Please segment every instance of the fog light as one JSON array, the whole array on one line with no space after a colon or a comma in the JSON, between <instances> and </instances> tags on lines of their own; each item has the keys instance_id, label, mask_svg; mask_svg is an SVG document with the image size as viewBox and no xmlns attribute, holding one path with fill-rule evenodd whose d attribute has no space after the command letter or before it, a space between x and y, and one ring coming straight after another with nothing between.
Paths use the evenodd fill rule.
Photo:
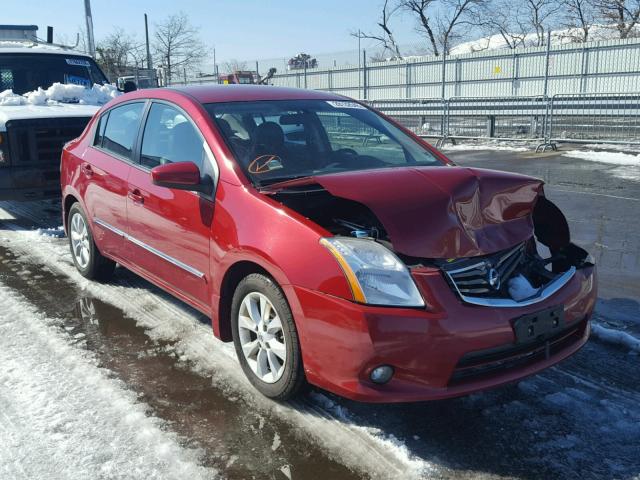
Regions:
<instances>
[{"instance_id":1,"label":"fog light","mask_svg":"<svg viewBox=\"0 0 640 480\"><path fill-rule=\"evenodd\" d=\"M390 381L394 373L393 367L386 365L381 366L377 367L371 371L370 376L371 381L377 384L384 384Z\"/></svg>"}]
</instances>

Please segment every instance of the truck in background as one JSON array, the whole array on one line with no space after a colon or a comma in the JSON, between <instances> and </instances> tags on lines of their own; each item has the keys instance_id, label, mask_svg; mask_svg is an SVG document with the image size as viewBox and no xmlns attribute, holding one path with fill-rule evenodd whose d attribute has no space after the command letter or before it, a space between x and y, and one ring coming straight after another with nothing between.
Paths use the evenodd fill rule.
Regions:
<instances>
[{"instance_id":1,"label":"truck in background","mask_svg":"<svg viewBox=\"0 0 640 480\"><path fill-rule=\"evenodd\" d=\"M227 74L220 75L218 78L218 83L223 84L255 84L266 85L270 79L274 76L278 69L275 68L270 68L267 74L262 77L257 71L237 71Z\"/></svg>"},{"instance_id":2,"label":"truck in background","mask_svg":"<svg viewBox=\"0 0 640 480\"><path fill-rule=\"evenodd\" d=\"M28 200L57 197L60 193L59 173L61 152L64 144L80 135L92 116L100 107L101 100L96 101L95 86L109 86L107 78L92 58L86 54L74 51L68 47L52 43L52 29L48 35L48 42L39 41L36 34L38 26L0 25L0 200ZM77 95L66 98L49 99L47 89L59 92L73 91L88 92L86 98Z\"/></svg>"}]
</instances>

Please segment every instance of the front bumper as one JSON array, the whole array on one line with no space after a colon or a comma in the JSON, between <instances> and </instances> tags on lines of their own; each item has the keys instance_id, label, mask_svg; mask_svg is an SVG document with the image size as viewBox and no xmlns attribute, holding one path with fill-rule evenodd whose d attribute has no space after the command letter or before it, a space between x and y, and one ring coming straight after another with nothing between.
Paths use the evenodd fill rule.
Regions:
<instances>
[{"instance_id":1,"label":"front bumper","mask_svg":"<svg viewBox=\"0 0 640 480\"><path fill-rule=\"evenodd\" d=\"M496 308L466 304L455 295L438 270L426 269L412 273L429 307L425 309L413 309L366 306L299 287L291 287L298 302L292 306L300 330L304 365L310 383L350 399L369 402L404 402L443 399L463 395L515 381L549 367L573 354L586 343L589 335L589 320L596 302L596 267L579 269L567 284L543 302L518 308ZM516 344L512 321L522 315L564 304L565 328L556 337L524 345ZM385 385L377 385L369 380L369 371L382 364L392 365L396 371L393 379Z\"/></svg>"},{"instance_id":2,"label":"front bumper","mask_svg":"<svg viewBox=\"0 0 640 480\"><path fill-rule=\"evenodd\" d=\"M59 164L34 167L26 167L7 166L0 168L0 200L11 200L24 201L55 198L60 197L60 168Z\"/></svg>"}]
</instances>

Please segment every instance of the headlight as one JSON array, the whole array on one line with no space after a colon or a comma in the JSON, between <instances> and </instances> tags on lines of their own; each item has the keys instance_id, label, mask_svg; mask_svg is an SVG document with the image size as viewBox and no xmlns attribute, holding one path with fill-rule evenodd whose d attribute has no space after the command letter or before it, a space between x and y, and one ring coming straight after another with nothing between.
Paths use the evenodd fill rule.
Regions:
<instances>
[{"instance_id":1,"label":"headlight","mask_svg":"<svg viewBox=\"0 0 640 480\"><path fill-rule=\"evenodd\" d=\"M321 243L332 253L342 268L353 293L355 301L362 303L391 306L418 307L423 307L425 304L406 266L388 249L372 240L346 237L321 238Z\"/></svg>"}]
</instances>

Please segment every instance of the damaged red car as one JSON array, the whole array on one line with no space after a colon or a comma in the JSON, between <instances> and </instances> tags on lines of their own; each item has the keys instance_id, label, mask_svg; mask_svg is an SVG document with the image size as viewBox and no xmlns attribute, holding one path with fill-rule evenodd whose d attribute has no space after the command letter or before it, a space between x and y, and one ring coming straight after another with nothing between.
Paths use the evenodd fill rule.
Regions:
<instances>
[{"instance_id":1,"label":"damaged red car","mask_svg":"<svg viewBox=\"0 0 640 480\"><path fill-rule=\"evenodd\" d=\"M215 336L234 343L240 363L251 383L268 398L289 399L307 382L348 398L373 402L408 402L453 397L514 381L549 367L574 353L587 341L596 295L596 271L591 255L571 242L568 224L560 210L546 198L541 180L516 174L457 166L421 139L383 115L354 100L323 92L255 86L205 86L138 91L119 97L100 110L80 137L65 146L61 163L64 221L76 267L85 277L106 281L119 263L211 317Z\"/></svg>"}]
</instances>

